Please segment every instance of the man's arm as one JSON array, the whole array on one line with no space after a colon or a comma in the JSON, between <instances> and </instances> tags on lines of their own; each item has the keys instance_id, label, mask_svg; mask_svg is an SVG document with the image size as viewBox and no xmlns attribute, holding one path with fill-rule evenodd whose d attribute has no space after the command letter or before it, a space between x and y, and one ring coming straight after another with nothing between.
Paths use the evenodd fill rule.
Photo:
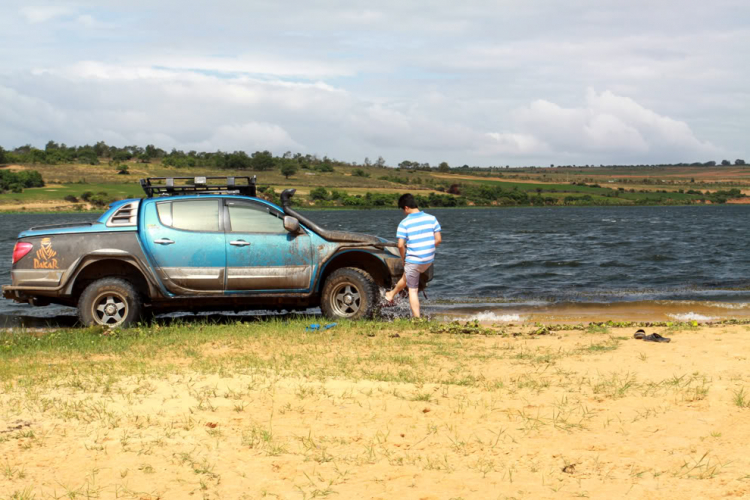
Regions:
<instances>
[{"instance_id":1,"label":"man's arm","mask_svg":"<svg viewBox=\"0 0 750 500\"><path fill-rule=\"evenodd\" d=\"M405 261L406 251L406 240L402 238L399 238L397 244L399 251L401 255L402 261Z\"/></svg>"},{"instance_id":2,"label":"man's arm","mask_svg":"<svg viewBox=\"0 0 750 500\"><path fill-rule=\"evenodd\" d=\"M435 242L435 246L436 248L441 244L442 240L441 232L435 232L434 234Z\"/></svg>"}]
</instances>

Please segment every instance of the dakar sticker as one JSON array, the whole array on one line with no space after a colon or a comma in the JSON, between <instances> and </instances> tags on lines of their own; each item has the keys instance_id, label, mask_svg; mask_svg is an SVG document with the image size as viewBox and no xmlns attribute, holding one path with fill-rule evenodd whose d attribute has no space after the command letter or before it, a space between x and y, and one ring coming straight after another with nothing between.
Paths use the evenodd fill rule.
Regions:
<instances>
[{"instance_id":1,"label":"dakar sticker","mask_svg":"<svg viewBox=\"0 0 750 500\"><path fill-rule=\"evenodd\" d=\"M36 257L33 261L34 269L58 269L58 261L55 257L57 253L52 247L50 238L43 238L41 241L41 247L36 253Z\"/></svg>"}]
</instances>

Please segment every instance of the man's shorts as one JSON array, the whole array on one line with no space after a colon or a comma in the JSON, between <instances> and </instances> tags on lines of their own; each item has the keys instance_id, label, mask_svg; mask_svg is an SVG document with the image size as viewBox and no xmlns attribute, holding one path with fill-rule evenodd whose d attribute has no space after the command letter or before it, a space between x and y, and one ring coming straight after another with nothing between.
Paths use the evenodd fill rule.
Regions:
<instances>
[{"instance_id":1,"label":"man's shorts","mask_svg":"<svg viewBox=\"0 0 750 500\"><path fill-rule=\"evenodd\" d=\"M420 275L426 271L433 263L421 264L415 264L406 262L404 268L404 273L406 277L406 281L408 289L417 289L419 286L419 281Z\"/></svg>"}]
</instances>

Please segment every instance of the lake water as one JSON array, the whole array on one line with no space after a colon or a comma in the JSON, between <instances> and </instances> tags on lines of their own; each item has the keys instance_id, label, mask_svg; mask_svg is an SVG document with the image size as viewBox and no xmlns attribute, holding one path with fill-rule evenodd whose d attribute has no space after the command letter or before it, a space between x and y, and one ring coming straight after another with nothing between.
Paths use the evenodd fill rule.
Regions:
<instances>
[{"instance_id":1,"label":"lake water","mask_svg":"<svg viewBox=\"0 0 750 500\"><path fill-rule=\"evenodd\" d=\"M438 250L435 273L424 308L429 314L476 318L488 322L515 321L533 319L564 321L586 319L703 320L730 317L750 317L750 207L738 205L720 206L648 207L577 207L493 209L427 209L441 221L444 242ZM361 231L395 240L395 229L403 214L395 210L310 211L305 214L321 225L334 229ZM10 257L18 232L34 225L95 219L93 214L0 214L0 284L10 283ZM32 315L41 317L75 313L74 309L54 306L35 308L0 299L0 315Z\"/></svg>"}]
</instances>

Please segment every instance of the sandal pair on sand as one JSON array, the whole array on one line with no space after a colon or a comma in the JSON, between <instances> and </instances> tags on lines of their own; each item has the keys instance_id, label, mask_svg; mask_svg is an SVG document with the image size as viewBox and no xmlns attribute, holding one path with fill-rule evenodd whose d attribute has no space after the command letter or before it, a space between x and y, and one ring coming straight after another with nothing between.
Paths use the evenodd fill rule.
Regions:
<instances>
[{"instance_id":1,"label":"sandal pair on sand","mask_svg":"<svg viewBox=\"0 0 750 500\"><path fill-rule=\"evenodd\" d=\"M653 333L647 336L646 333L643 329L639 329L634 335L635 339L647 341L652 342L658 342L667 343L671 341L671 339L662 336L657 333Z\"/></svg>"}]
</instances>

